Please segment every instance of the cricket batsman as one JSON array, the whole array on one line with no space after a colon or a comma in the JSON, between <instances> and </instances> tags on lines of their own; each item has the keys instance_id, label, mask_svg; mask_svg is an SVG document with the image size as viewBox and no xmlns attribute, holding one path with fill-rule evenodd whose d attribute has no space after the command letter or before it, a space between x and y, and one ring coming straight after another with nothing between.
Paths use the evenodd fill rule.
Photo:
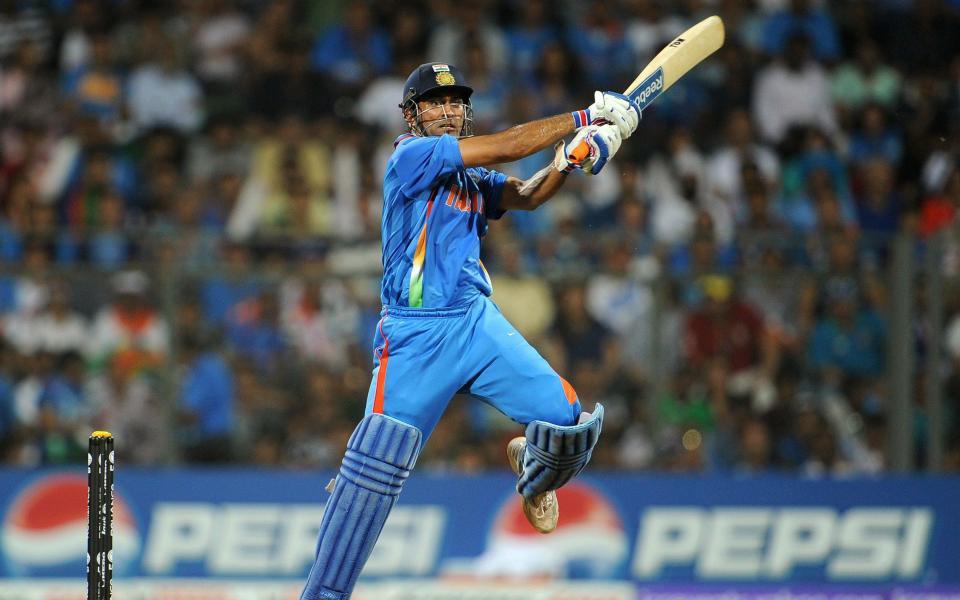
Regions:
<instances>
[{"instance_id":1,"label":"cricket batsman","mask_svg":"<svg viewBox=\"0 0 960 600\"><path fill-rule=\"evenodd\" d=\"M338 475L328 488L331 493L322 521L315 561L300 600L347 600L421 449L454 395L459 392L477 397L526 427L525 436L513 439L506 449L527 519L539 532L550 533L557 525L559 512L555 492L586 466L601 431L604 409L599 403L591 414L582 411L576 392L508 322L491 299L492 283L479 257L488 219L498 219L508 210L533 210L551 198L574 169L597 174L638 126L641 111L626 96L613 92L595 92L595 103L584 109L525 123L491 135L472 135L471 89L460 70L452 65L428 62L409 75L400 106L410 131L396 139L383 184L381 317L375 333L373 374L364 417L352 434ZM525 182L490 169L486 166L519 160L554 145L554 161ZM575 133L569 144L561 140Z\"/></svg>"}]
</instances>

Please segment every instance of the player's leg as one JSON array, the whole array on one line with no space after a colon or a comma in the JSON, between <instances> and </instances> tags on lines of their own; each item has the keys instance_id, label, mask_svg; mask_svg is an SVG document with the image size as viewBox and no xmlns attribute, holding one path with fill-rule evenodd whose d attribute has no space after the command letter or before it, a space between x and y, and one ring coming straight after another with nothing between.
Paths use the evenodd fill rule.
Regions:
<instances>
[{"instance_id":1,"label":"player's leg","mask_svg":"<svg viewBox=\"0 0 960 600\"><path fill-rule=\"evenodd\" d=\"M462 329L462 318L466 311L421 311L409 317L404 310L389 314L379 323L375 340L374 369L365 416L352 435L339 472L332 486L321 524L316 558L300 600L341 600L349 597L412 468L423 446L452 397L465 381L456 368L459 349L454 334Z\"/></svg>"},{"instance_id":2,"label":"player's leg","mask_svg":"<svg viewBox=\"0 0 960 600\"><path fill-rule=\"evenodd\" d=\"M471 342L471 356L476 359L474 378L469 391L516 421L526 426L526 435L511 442L508 451L512 466L519 476L517 490L524 498L524 512L536 529L547 534L555 528L559 512L553 492L581 472L588 462L601 430L604 408L598 403L593 413L582 413L579 400L572 386L555 372L546 361L505 319L492 301L486 300L479 308L479 325Z\"/></svg>"}]
</instances>

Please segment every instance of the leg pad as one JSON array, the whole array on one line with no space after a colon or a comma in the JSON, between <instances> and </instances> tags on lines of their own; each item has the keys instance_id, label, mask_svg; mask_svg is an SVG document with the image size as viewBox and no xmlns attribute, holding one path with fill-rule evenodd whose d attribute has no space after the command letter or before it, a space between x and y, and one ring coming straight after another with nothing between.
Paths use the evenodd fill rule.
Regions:
<instances>
[{"instance_id":1,"label":"leg pad","mask_svg":"<svg viewBox=\"0 0 960 600\"><path fill-rule=\"evenodd\" d=\"M317 557L300 600L345 600L349 597L407 477L415 464L422 442L422 433L416 428L381 414L370 414L363 419L352 435L330 498L327 503L320 528Z\"/></svg>"},{"instance_id":2,"label":"leg pad","mask_svg":"<svg viewBox=\"0 0 960 600\"><path fill-rule=\"evenodd\" d=\"M601 432L604 413L603 406L598 403L594 412L581 415L580 423L570 426L559 426L541 421L534 421L528 424L526 430L527 445L523 463L523 471L518 482L517 491L530 501L538 494L559 488L582 471L588 462Z\"/></svg>"}]
</instances>

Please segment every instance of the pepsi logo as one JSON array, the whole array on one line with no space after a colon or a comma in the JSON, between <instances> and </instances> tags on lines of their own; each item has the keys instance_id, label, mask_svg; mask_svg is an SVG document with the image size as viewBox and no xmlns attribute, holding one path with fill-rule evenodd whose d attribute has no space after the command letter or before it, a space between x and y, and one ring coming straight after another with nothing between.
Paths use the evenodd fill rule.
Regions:
<instances>
[{"instance_id":1,"label":"pepsi logo","mask_svg":"<svg viewBox=\"0 0 960 600\"><path fill-rule=\"evenodd\" d=\"M78 474L56 474L36 480L22 490L14 499L4 517L0 545L7 567L15 574L23 576L42 576L58 570L62 571L64 566L74 564L79 574L84 572L87 548L87 478ZM139 553L141 544L139 532L127 503L115 492L114 499L114 569L117 574L128 568Z\"/></svg>"},{"instance_id":2,"label":"pepsi logo","mask_svg":"<svg viewBox=\"0 0 960 600\"><path fill-rule=\"evenodd\" d=\"M548 536L535 531L524 516L520 497L514 493L500 506L488 537L486 552L476 560L475 569L481 574L526 577L612 577L623 571L628 556L629 544L622 520L612 504L601 492L584 482L578 481L567 484L557 492L560 511L560 521L557 529Z\"/></svg>"}]
</instances>

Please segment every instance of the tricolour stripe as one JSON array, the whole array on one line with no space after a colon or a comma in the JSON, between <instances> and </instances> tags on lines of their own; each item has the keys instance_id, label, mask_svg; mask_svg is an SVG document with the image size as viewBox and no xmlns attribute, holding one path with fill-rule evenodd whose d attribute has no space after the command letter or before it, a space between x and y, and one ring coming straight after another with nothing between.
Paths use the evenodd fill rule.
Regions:
<instances>
[{"instance_id":1,"label":"tricolour stripe","mask_svg":"<svg viewBox=\"0 0 960 600\"><path fill-rule=\"evenodd\" d=\"M436 188L431 195L427 203L426 215L424 224L421 230L414 256L411 271L408 297L410 307L422 307L423 271L425 263L427 240L427 227L434 200L440 188Z\"/></svg>"}]
</instances>

